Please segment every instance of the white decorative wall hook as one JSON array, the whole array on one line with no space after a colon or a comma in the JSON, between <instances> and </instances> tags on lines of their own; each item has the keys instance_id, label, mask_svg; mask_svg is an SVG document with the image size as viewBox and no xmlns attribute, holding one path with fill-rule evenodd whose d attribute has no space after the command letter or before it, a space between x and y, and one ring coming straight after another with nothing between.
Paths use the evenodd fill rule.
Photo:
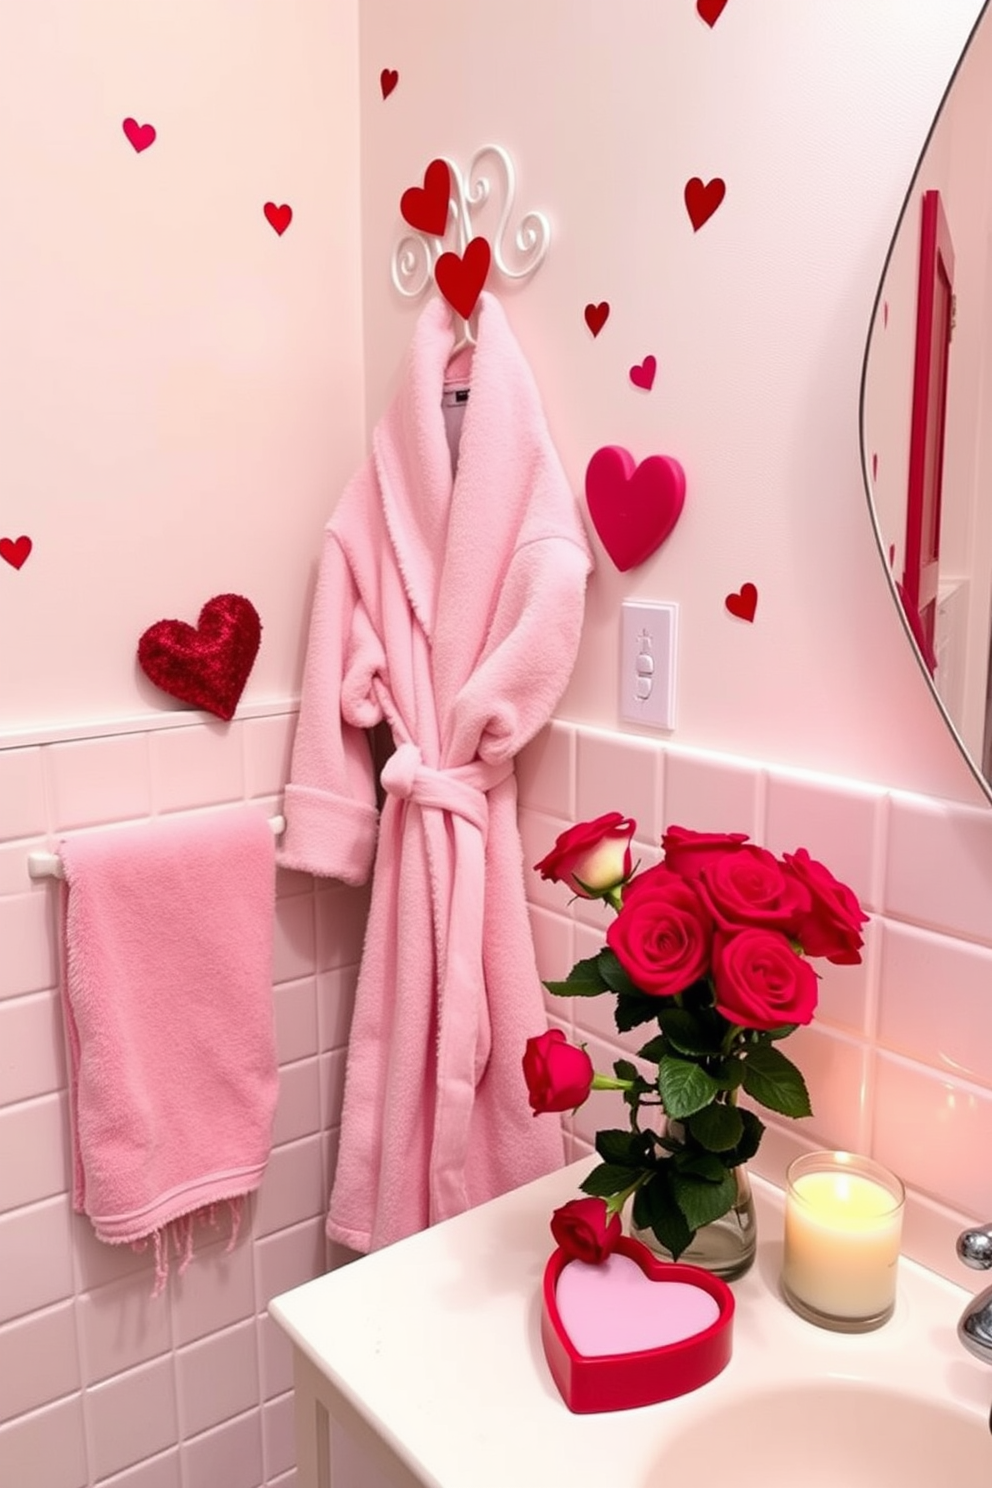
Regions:
<instances>
[{"instance_id":1,"label":"white decorative wall hook","mask_svg":"<svg viewBox=\"0 0 992 1488\"><path fill-rule=\"evenodd\" d=\"M513 161L504 147L488 143L475 152L464 176L457 164L444 156L432 161L424 175L424 186L408 188L401 200L401 214L412 231L404 234L393 249L391 275L394 286L405 298L417 298L433 282L463 322L459 345L474 344L473 310L486 278L493 269L506 281L528 280L544 260L550 241L550 223L545 213L535 210L525 213L514 230L511 226L517 188ZM491 200L501 203L495 233L491 241L476 231L478 216ZM453 240L446 250L445 238Z\"/></svg>"}]
</instances>

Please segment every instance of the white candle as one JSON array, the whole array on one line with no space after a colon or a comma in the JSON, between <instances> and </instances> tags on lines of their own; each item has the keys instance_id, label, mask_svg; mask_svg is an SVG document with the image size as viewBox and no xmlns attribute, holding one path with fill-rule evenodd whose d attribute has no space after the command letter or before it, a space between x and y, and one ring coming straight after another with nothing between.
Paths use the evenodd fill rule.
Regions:
<instances>
[{"instance_id":1,"label":"white candle","mask_svg":"<svg viewBox=\"0 0 992 1488\"><path fill-rule=\"evenodd\" d=\"M893 1308L901 1233L903 1193L900 1181L871 1162L844 1153L809 1155L790 1167L786 1207L783 1282L788 1299L841 1326L885 1320Z\"/></svg>"}]
</instances>

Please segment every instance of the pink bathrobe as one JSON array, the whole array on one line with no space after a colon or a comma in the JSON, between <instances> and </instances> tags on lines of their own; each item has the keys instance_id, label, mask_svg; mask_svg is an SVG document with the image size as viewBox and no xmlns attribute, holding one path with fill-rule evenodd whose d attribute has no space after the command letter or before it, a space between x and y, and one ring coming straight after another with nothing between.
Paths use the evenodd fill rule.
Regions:
<instances>
[{"instance_id":1,"label":"pink bathrobe","mask_svg":"<svg viewBox=\"0 0 992 1488\"><path fill-rule=\"evenodd\" d=\"M313 613L279 862L283 865L361 885L374 867L371 903L349 1045L339 1154L327 1225L329 1237L361 1252L379 1248L554 1169L564 1160L559 1123L530 1113L521 1063L525 1040L547 1026L526 907L513 758L548 720L569 678L578 647L590 556L578 507L549 436L535 383L497 299L483 294L470 379L457 377L451 314L441 300L431 300L419 319L396 398L374 432L372 456L347 487L328 526ZM454 478L442 394L458 381L469 386ZM367 729L386 720L397 748L380 773L385 800L380 819Z\"/></svg>"}]
</instances>

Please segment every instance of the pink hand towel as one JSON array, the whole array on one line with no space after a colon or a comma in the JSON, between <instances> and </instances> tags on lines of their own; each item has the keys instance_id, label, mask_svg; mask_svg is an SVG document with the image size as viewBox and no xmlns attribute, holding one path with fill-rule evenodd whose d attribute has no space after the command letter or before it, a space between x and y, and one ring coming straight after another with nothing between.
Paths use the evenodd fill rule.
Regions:
<instances>
[{"instance_id":1,"label":"pink hand towel","mask_svg":"<svg viewBox=\"0 0 992 1488\"><path fill-rule=\"evenodd\" d=\"M193 1218L225 1200L232 1204L232 1245L243 1197L258 1187L268 1158L278 1083L272 1008L272 951L274 916L274 838L267 820L255 810L167 818L63 840L59 845L66 879L63 894L63 1007L70 1057L75 1209L88 1215L100 1240L112 1243L155 1241L157 1292L168 1275L168 1227L191 1258Z\"/></svg>"}]
</instances>

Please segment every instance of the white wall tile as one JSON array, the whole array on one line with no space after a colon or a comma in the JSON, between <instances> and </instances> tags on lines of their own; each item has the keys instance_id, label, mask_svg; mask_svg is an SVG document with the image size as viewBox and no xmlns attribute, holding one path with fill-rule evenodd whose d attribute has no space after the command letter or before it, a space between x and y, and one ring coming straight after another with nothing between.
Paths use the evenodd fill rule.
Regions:
<instances>
[{"instance_id":1,"label":"white wall tile","mask_svg":"<svg viewBox=\"0 0 992 1488\"><path fill-rule=\"evenodd\" d=\"M354 967L319 973L317 980L317 1003L319 1043L322 1052L344 1047L348 1040L354 1006L357 971Z\"/></svg>"},{"instance_id":2,"label":"white wall tile","mask_svg":"<svg viewBox=\"0 0 992 1488\"><path fill-rule=\"evenodd\" d=\"M52 830L59 831L91 827L148 815L151 810L151 792L148 737L142 733L76 741L48 746L45 752L45 764L52 807Z\"/></svg>"},{"instance_id":3,"label":"white wall tile","mask_svg":"<svg viewBox=\"0 0 992 1488\"><path fill-rule=\"evenodd\" d=\"M559 722L551 722L517 755L516 768L519 800L526 801L530 808L567 820L574 819L574 795L576 738L573 727Z\"/></svg>"},{"instance_id":4,"label":"white wall tile","mask_svg":"<svg viewBox=\"0 0 992 1488\"><path fill-rule=\"evenodd\" d=\"M88 1389L84 1396L91 1469L97 1479L111 1475L173 1445L178 1438L173 1362L170 1355L113 1377Z\"/></svg>"},{"instance_id":5,"label":"white wall tile","mask_svg":"<svg viewBox=\"0 0 992 1488\"><path fill-rule=\"evenodd\" d=\"M81 1381L78 1359L74 1303L68 1301L51 1308L35 1312L0 1328L0 1420L7 1420L79 1390ZM0 1477L0 1481L14 1483L14 1479Z\"/></svg>"},{"instance_id":6,"label":"white wall tile","mask_svg":"<svg viewBox=\"0 0 992 1488\"><path fill-rule=\"evenodd\" d=\"M610 812L618 812L637 821L639 836L649 841L658 840L662 830L662 780L664 752L658 741L640 736L603 734L584 730L579 733L576 754L576 788L574 821L588 821Z\"/></svg>"},{"instance_id":7,"label":"white wall tile","mask_svg":"<svg viewBox=\"0 0 992 1488\"><path fill-rule=\"evenodd\" d=\"M986 1220L992 1213L992 1093L937 1074L897 1056L880 1053L876 1057L873 1156L910 1185L949 1205Z\"/></svg>"},{"instance_id":8,"label":"white wall tile","mask_svg":"<svg viewBox=\"0 0 992 1488\"><path fill-rule=\"evenodd\" d=\"M876 857L876 844L884 797L883 792L853 782L840 784L769 769L766 784L764 845L778 855L803 847L855 893L866 911L873 907L873 879Z\"/></svg>"},{"instance_id":9,"label":"white wall tile","mask_svg":"<svg viewBox=\"0 0 992 1488\"><path fill-rule=\"evenodd\" d=\"M666 750L663 812L664 820L659 826L659 834L670 825L676 824L697 831L744 832L757 842L761 834L760 801L763 784L762 771L757 767L719 757L694 754L673 747Z\"/></svg>"},{"instance_id":10,"label":"white wall tile","mask_svg":"<svg viewBox=\"0 0 992 1488\"><path fill-rule=\"evenodd\" d=\"M280 982L274 989L274 1003L277 1055L280 1063L288 1063L317 1054L318 1042L316 977L308 976L299 980Z\"/></svg>"},{"instance_id":11,"label":"white wall tile","mask_svg":"<svg viewBox=\"0 0 992 1488\"><path fill-rule=\"evenodd\" d=\"M316 950L314 916L314 900L308 897L294 897L277 901L274 930L273 959L273 981L279 983L312 976L316 968Z\"/></svg>"},{"instance_id":12,"label":"white wall tile","mask_svg":"<svg viewBox=\"0 0 992 1488\"><path fill-rule=\"evenodd\" d=\"M54 990L0 1001L0 1106L58 1090L66 1085L66 1062L60 996Z\"/></svg>"},{"instance_id":13,"label":"white wall tile","mask_svg":"<svg viewBox=\"0 0 992 1488\"><path fill-rule=\"evenodd\" d=\"M953 1079L958 1077L992 1087L992 949L888 920L883 924L881 942L881 988L877 1037L882 1046L926 1064Z\"/></svg>"},{"instance_id":14,"label":"white wall tile","mask_svg":"<svg viewBox=\"0 0 992 1488\"><path fill-rule=\"evenodd\" d=\"M181 1488L181 1463L179 1450L176 1448L147 1459L136 1466L101 1482L100 1488Z\"/></svg>"},{"instance_id":15,"label":"white wall tile","mask_svg":"<svg viewBox=\"0 0 992 1488\"><path fill-rule=\"evenodd\" d=\"M271 717L244 720L242 726L244 746L245 780L246 795L250 798L279 794L283 791L289 772L291 752L297 717L295 712Z\"/></svg>"},{"instance_id":16,"label":"white wall tile","mask_svg":"<svg viewBox=\"0 0 992 1488\"><path fill-rule=\"evenodd\" d=\"M172 1346L170 1310L166 1296L151 1297L153 1278L139 1272L95 1290L81 1293L77 1298L77 1319L84 1384L92 1385L165 1354Z\"/></svg>"},{"instance_id":17,"label":"white wall tile","mask_svg":"<svg viewBox=\"0 0 992 1488\"><path fill-rule=\"evenodd\" d=\"M272 1150L258 1196L254 1227L255 1234L260 1237L288 1227L323 1213L323 1169L319 1135Z\"/></svg>"},{"instance_id":18,"label":"white wall tile","mask_svg":"<svg viewBox=\"0 0 992 1488\"><path fill-rule=\"evenodd\" d=\"M60 1301L73 1294L73 1286L68 1197L57 1197L0 1216L0 1322L11 1320Z\"/></svg>"},{"instance_id":19,"label":"white wall tile","mask_svg":"<svg viewBox=\"0 0 992 1488\"><path fill-rule=\"evenodd\" d=\"M244 775L241 726L237 723L225 724L218 720L189 727L160 730L149 735L149 742L153 808L160 812L170 812L241 800L244 794Z\"/></svg>"},{"instance_id":20,"label":"white wall tile","mask_svg":"<svg viewBox=\"0 0 992 1488\"><path fill-rule=\"evenodd\" d=\"M230 1421L183 1444L181 1451L184 1470L184 1488L242 1488L258 1488L258 1475L262 1457L261 1432L259 1412L253 1412Z\"/></svg>"},{"instance_id":21,"label":"white wall tile","mask_svg":"<svg viewBox=\"0 0 992 1488\"><path fill-rule=\"evenodd\" d=\"M0 1483L14 1488L87 1488L86 1452L81 1398L75 1395L0 1425Z\"/></svg>"},{"instance_id":22,"label":"white wall tile","mask_svg":"<svg viewBox=\"0 0 992 1488\"><path fill-rule=\"evenodd\" d=\"M369 889L339 885L324 889L319 883L316 898L316 964L320 971L357 964L361 958L369 900Z\"/></svg>"},{"instance_id":23,"label":"white wall tile","mask_svg":"<svg viewBox=\"0 0 992 1488\"><path fill-rule=\"evenodd\" d=\"M0 899L0 999L55 987L58 980L58 964L56 940L56 906L50 892L33 892Z\"/></svg>"},{"instance_id":24,"label":"white wall tile","mask_svg":"<svg viewBox=\"0 0 992 1488\"><path fill-rule=\"evenodd\" d=\"M321 1117L319 1064L316 1057L281 1066L279 1096L275 1115L272 1140L274 1147L320 1131Z\"/></svg>"},{"instance_id":25,"label":"white wall tile","mask_svg":"<svg viewBox=\"0 0 992 1488\"><path fill-rule=\"evenodd\" d=\"M290 1393L265 1403L262 1414L263 1448L266 1477L271 1482L292 1468L296 1460L294 1418L294 1396Z\"/></svg>"},{"instance_id":26,"label":"white wall tile","mask_svg":"<svg viewBox=\"0 0 992 1488\"><path fill-rule=\"evenodd\" d=\"M188 1438L241 1414L257 1404L259 1399L259 1381L256 1348L256 1331L254 1321L250 1320L222 1332L217 1332L178 1351L176 1358L177 1387L182 1437Z\"/></svg>"},{"instance_id":27,"label":"white wall tile","mask_svg":"<svg viewBox=\"0 0 992 1488\"><path fill-rule=\"evenodd\" d=\"M0 1167L0 1213L66 1192L71 1183L71 1162L70 1158L67 1103L63 1095L53 1093L0 1109L0 1153L4 1154Z\"/></svg>"},{"instance_id":28,"label":"white wall tile","mask_svg":"<svg viewBox=\"0 0 992 1488\"><path fill-rule=\"evenodd\" d=\"M46 832L47 822L42 763L42 752L40 748L0 749L0 840L26 838Z\"/></svg>"},{"instance_id":29,"label":"white wall tile","mask_svg":"<svg viewBox=\"0 0 992 1488\"><path fill-rule=\"evenodd\" d=\"M178 1347L251 1317L256 1309L252 1236L250 1227L243 1221L236 1246L229 1250L225 1239L208 1247L198 1248L193 1262L182 1275L176 1275L170 1280L168 1298L171 1307L174 1338Z\"/></svg>"},{"instance_id":30,"label":"white wall tile","mask_svg":"<svg viewBox=\"0 0 992 1488\"><path fill-rule=\"evenodd\" d=\"M992 915L988 887L992 874L992 810L968 808L931 799L894 793L890 802L883 911L889 916L992 945Z\"/></svg>"}]
</instances>

